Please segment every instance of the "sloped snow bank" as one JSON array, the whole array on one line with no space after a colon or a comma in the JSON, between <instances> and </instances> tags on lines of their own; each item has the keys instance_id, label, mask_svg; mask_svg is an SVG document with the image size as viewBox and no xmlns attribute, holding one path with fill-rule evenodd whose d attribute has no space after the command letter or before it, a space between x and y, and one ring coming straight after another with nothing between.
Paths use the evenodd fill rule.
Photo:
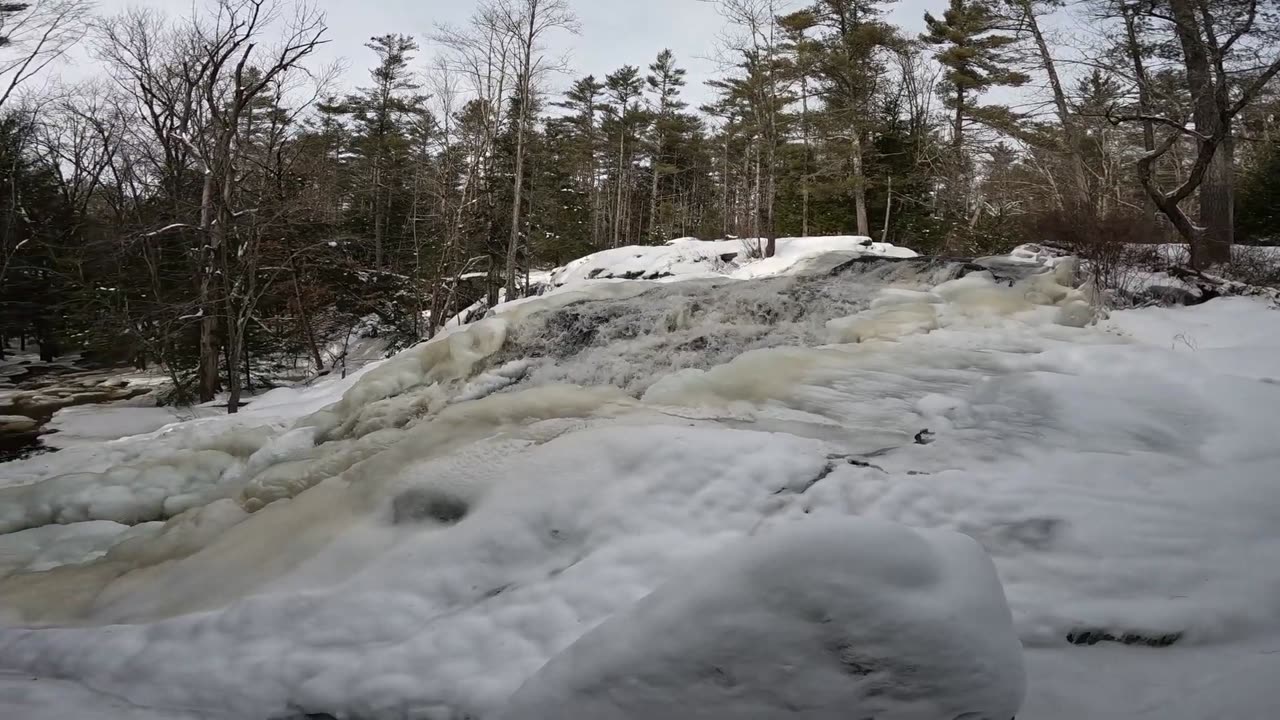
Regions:
<instances>
[{"instance_id":1,"label":"sloped snow bank","mask_svg":"<svg viewBox=\"0 0 1280 720\"><path fill-rule=\"evenodd\" d=\"M973 539L945 531L914 531L898 525L862 520L814 520L753 537L699 563L626 610L620 611L548 662L510 700L499 720L702 718L720 720L770 719L784 716L808 720L838 720L867 717L890 720L1014 717L1022 703L1025 683L1021 648L992 562Z\"/></svg>"}]
</instances>

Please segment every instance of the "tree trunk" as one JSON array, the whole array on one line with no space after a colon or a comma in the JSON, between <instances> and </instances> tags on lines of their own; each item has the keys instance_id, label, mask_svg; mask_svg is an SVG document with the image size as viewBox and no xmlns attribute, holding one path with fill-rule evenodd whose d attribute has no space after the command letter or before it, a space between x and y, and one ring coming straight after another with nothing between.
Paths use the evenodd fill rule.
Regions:
<instances>
[{"instance_id":1,"label":"tree trunk","mask_svg":"<svg viewBox=\"0 0 1280 720\"><path fill-rule=\"evenodd\" d=\"M771 140L767 162L766 206L765 211L767 239L764 254L766 258L774 257L776 253L776 241L777 237L775 208L776 200L776 140Z\"/></svg>"},{"instance_id":2,"label":"tree trunk","mask_svg":"<svg viewBox=\"0 0 1280 720\"><path fill-rule=\"evenodd\" d=\"M251 365L250 350L247 342L242 334L241 342L242 344L241 352L244 372L244 380L245 388L251 395L254 391L252 382Z\"/></svg>"},{"instance_id":3,"label":"tree trunk","mask_svg":"<svg viewBox=\"0 0 1280 720\"><path fill-rule=\"evenodd\" d=\"M1210 162L1199 191L1200 224L1204 231L1200 247L1192 246L1193 266L1200 268L1230 262L1234 237L1234 192L1233 143L1229 134L1219 147Z\"/></svg>"},{"instance_id":4,"label":"tree trunk","mask_svg":"<svg viewBox=\"0 0 1280 720\"><path fill-rule=\"evenodd\" d=\"M619 132L620 136L616 184L617 184L613 228L613 234L611 247L616 248L620 246L620 238L622 219L622 210L624 183L624 178L625 130L625 125L620 122ZM622 112L625 113L625 107Z\"/></svg>"},{"instance_id":5,"label":"tree trunk","mask_svg":"<svg viewBox=\"0 0 1280 720\"><path fill-rule=\"evenodd\" d=\"M886 202L881 242L887 243L890 226L892 199L892 175L887 176L886 195Z\"/></svg>"},{"instance_id":6,"label":"tree trunk","mask_svg":"<svg viewBox=\"0 0 1280 720\"><path fill-rule=\"evenodd\" d=\"M763 256L763 247L760 248L760 210L762 210L762 202L760 202L760 192L762 192L762 186L760 186L760 141L755 141L755 186L754 191L751 195L751 237L755 237L755 245L761 250Z\"/></svg>"},{"instance_id":7,"label":"tree trunk","mask_svg":"<svg viewBox=\"0 0 1280 720\"><path fill-rule=\"evenodd\" d=\"M510 301L516 298L516 276L520 231L521 207L524 169L525 139L528 99L527 95L521 100L521 109L518 120L513 197L511 216L511 225L507 251L505 270L505 282L506 300ZM525 92L527 94L528 81L526 72Z\"/></svg>"},{"instance_id":8,"label":"tree trunk","mask_svg":"<svg viewBox=\"0 0 1280 720\"><path fill-rule=\"evenodd\" d=\"M382 270L382 253L383 229L386 225L387 219L382 203L382 173L374 169L373 176L373 269Z\"/></svg>"},{"instance_id":9,"label":"tree trunk","mask_svg":"<svg viewBox=\"0 0 1280 720\"><path fill-rule=\"evenodd\" d=\"M1150 91L1145 71L1143 53L1137 37L1135 20L1129 5L1121 3L1121 9L1126 29L1126 48L1134 67L1138 93L1139 111L1144 115L1150 114ZM1150 154L1155 148L1155 127L1151 120L1147 119L1142 122L1144 151ZM1144 207L1153 222L1158 210L1157 203L1148 195L1144 195Z\"/></svg>"},{"instance_id":10,"label":"tree trunk","mask_svg":"<svg viewBox=\"0 0 1280 720\"><path fill-rule=\"evenodd\" d=\"M854 189L854 195L857 229L857 235L870 236L866 199L866 185L864 173L863 149L860 130L854 129L852 137L852 158L855 184Z\"/></svg>"},{"instance_id":11,"label":"tree trunk","mask_svg":"<svg viewBox=\"0 0 1280 720\"><path fill-rule=\"evenodd\" d=\"M803 155L801 185L802 207L802 237L809 237L809 168L810 144L807 99L808 92L807 85L807 78L802 75L801 80L801 90L802 112L801 118L802 134L802 149Z\"/></svg>"},{"instance_id":12,"label":"tree trunk","mask_svg":"<svg viewBox=\"0 0 1280 720\"><path fill-rule=\"evenodd\" d=\"M201 314L200 325L198 377L198 397L201 403L214 400L219 385L218 368L218 346L217 337L218 327L216 309L210 290L212 272L213 216L213 209L215 182L212 168L207 168L202 192L200 250L198 254L198 301Z\"/></svg>"},{"instance_id":13,"label":"tree trunk","mask_svg":"<svg viewBox=\"0 0 1280 720\"><path fill-rule=\"evenodd\" d=\"M224 284L225 340L228 397L227 410L230 415L238 412L241 390L240 364L242 349L244 325L241 319L245 312L238 298L233 278L233 258L237 258L236 248L231 247L230 225L232 220L231 203L232 184L228 181L232 172L228 169L223 175L221 198L217 208L217 218L212 236L214 240L213 244L220 260L220 274Z\"/></svg>"},{"instance_id":14,"label":"tree trunk","mask_svg":"<svg viewBox=\"0 0 1280 720\"><path fill-rule=\"evenodd\" d=\"M967 175L963 150L963 129L965 93L964 88L958 88L956 92L956 105L953 123L952 154L953 172L954 183L951 189L953 197L949 201L953 216L963 217L967 214L968 204L968 190ZM956 208L960 209L958 213L954 212Z\"/></svg>"},{"instance_id":15,"label":"tree trunk","mask_svg":"<svg viewBox=\"0 0 1280 720\"><path fill-rule=\"evenodd\" d=\"M656 147L652 163L650 197L650 242L657 245L663 238L657 233L659 176L659 167L662 150L662 139L660 134L656 141Z\"/></svg>"},{"instance_id":16,"label":"tree trunk","mask_svg":"<svg viewBox=\"0 0 1280 720\"><path fill-rule=\"evenodd\" d=\"M727 136L723 146L723 155L721 192L722 200L722 236L727 239L729 235L730 220L729 217L729 145Z\"/></svg>"},{"instance_id":17,"label":"tree trunk","mask_svg":"<svg viewBox=\"0 0 1280 720\"><path fill-rule=\"evenodd\" d=\"M303 300L301 295L297 270L293 274L293 282L295 297L299 312L299 319L307 345L318 373L324 371L323 359Z\"/></svg>"},{"instance_id":18,"label":"tree trunk","mask_svg":"<svg viewBox=\"0 0 1280 720\"><path fill-rule=\"evenodd\" d=\"M228 391L227 412L232 415L238 412L241 396L241 380L239 367L242 350L242 329L237 322L228 322L227 337Z\"/></svg>"},{"instance_id":19,"label":"tree trunk","mask_svg":"<svg viewBox=\"0 0 1280 720\"><path fill-rule=\"evenodd\" d=\"M1091 201L1087 168L1082 152L1080 134L1068 104L1056 66L1033 10L1032 0L1020 0L1025 20L1034 40L1050 85L1057 113L1064 132L1066 149L1070 158L1073 181L1069 198L1064 209L1094 215L1094 207Z\"/></svg>"},{"instance_id":20,"label":"tree trunk","mask_svg":"<svg viewBox=\"0 0 1280 720\"><path fill-rule=\"evenodd\" d=\"M510 301L516 298L516 282L520 227L526 138L532 87L532 53L536 35L535 26L538 15L537 2L529 3L527 17L527 27L521 41L523 45L523 55L519 78L520 108L518 119L513 198L510 233L507 251L505 274L506 300Z\"/></svg>"},{"instance_id":21,"label":"tree trunk","mask_svg":"<svg viewBox=\"0 0 1280 720\"><path fill-rule=\"evenodd\" d=\"M600 183L595 150L594 114L588 118L589 129L586 137L587 141L587 183L591 200L591 212L592 246L595 250L602 249L602 211L604 206L603 189Z\"/></svg>"},{"instance_id":22,"label":"tree trunk","mask_svg":"<svg viewBox=\"0 0 1280 720\"><path fill-rule=\"evenodd\" d=\"M1187 81L1193 105L1193 118L1196 131L1205 138L1223 138L1213 154L1199 187L1200 211L1200 225L1203 229L1191 243L1191 257L1193 266L1199 269L1230 260L1233 237L1233 177L1228 120L1224 116L1227 89L1215 83L1208 49L1202 36L1197 17L1197 4L1191 0L1170 0L1169 6L1183 54Z\"/></svg>"}]
</instances>

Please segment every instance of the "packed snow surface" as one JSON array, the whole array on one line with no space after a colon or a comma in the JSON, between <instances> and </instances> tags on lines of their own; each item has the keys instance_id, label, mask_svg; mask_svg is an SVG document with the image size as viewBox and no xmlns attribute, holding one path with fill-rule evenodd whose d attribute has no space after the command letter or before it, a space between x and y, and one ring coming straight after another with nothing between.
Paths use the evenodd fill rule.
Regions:
<instances>
[{"instance_id":1,"label":"packed snow surface","mask_svg":"<svg viewBox=\"0 0 1280 720\"><path fill-rule=\"evenodd\" d=\"M635 279L658 280L668 278L683 279L698 276L745 279L780 275L823 256L837 255L903 258L917 257L914 251L887 243L875 242L864 236L827 236L806 238L778 238L775 242L775 254L771 257L762 257L767 240L758 238L704 241L693 238L680 238L659 246L627 246L595 253L576 260L550 274L549 282L554 287L579 284L593 279Z\"/></svg>"},{"instance_id":2,"label":"packed snow surface","mask_svg":"<svg viewBox=\"0 0 1280 720\"><path fill-rule=\"evenodd\" d=\"M845 519L809 521L753 537L673 578L628 610L620 611L551 660L512 697L501 717L510 720L699 718L840 720L869 717L885 720L925 720L963 717L1012 718L1022 703L1024 688L1022 651L993 565L976 541L949 531L915 531L889 523Z\"/></svg>"},{"instance_id":3,"label":"packed snow surface","mask_svg":"<svg viewBox=\"0 0 1280 720\"><path fill-rule=\"evenodd\" d=\"M652 706L610 684L609 673L637 673L661 689L696 701L728 680L687 673L728 653L748 678L769 660L724 650L738 636L781 647L826 679L843 657L874 678L893 659L930 664L927 681L894 675L892 696L929 697L951 720L1001 716L1020 697L1009 632L1021 643L1027 683L1019 720L1268 717L1280 671L1280 445L1280 313L1255 300L1216 300L1194 308L1130 310L1099 318L1089 287L1074 287L1072 261L1019 256L967 265L857 251L841 241L805 239L779 244L779 270L739 259L662 264L679 242L654 251L651 280L590 277L600 258L552 272L564 280L543 296L502 304L483 318L346 377L265 394L238 416L195 419L115 442L85 443L0 468L0 716L23 718L282 718L313 713L345 718L507 718L606 701L585 691L603 687L623 718ZM769 696L824 702L862 686L857 679ZM646 638L630 654L606 649L612 638ZM977 547L993 561L1005 604ZM932 654L910 638L927 627ZM808 602L809 615L774 595ZM971 663L950 658L962 646Z\"/></svg>"}]
</instances>

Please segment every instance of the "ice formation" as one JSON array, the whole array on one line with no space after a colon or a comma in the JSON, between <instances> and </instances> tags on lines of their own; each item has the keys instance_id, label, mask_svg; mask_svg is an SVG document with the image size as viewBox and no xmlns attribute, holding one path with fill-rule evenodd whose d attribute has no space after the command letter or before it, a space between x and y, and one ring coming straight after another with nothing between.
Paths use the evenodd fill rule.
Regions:
<instances>
[{"instance_id":1,"label":"ice formation","mask_svg":"<svg viewBox=\"0 0 1280 720\"><path fill-rule=\"evenodd\" d=\"M1022 652L995 570L985 552L971 538L945 531L917 531L871 520L825 520L802 523L749 539L673 578L630 608L616 614L555 657L514 694L500 720L699 718L723 720L771 719L840 720L865 717L886 720L928 720L960 718L1013 718L1022 704L1024 689Z\"/></svg>"},{"instance_id":2,"label":"ice formation","mask_svg":"<svg viewBox=\"0 0 1280 720\"><path fill-rule=\"evenodd\" d=\"M677 274L645 281L585 277L598 267L626 269L617 258L578 263L548 294L499 306L486 317L349 376L264 395L236 418L205 418L101 446L85 445L3 466L0 557L0 715L19 717L123 717L130 707L146 717L269 718L318 714L367 718L494 718L529 679L584 651L593 627L612 633L691 564L746 553L746 540L859 517L966 534L995 562L1028 666L1027 700L1019 720L1126 719L1154 713L1168 720L1206 720L1223 707L1244 718L1269 713L1267 676L1280 672L1280 618L1276 615L1280 454L1273 437L1280 400L1280 315L1251 300L1218 300L1196 308L1096 314L1092 290L1074 283L1071 260L1029 257L962 263L898 257L800 240L780 244L780 275L769 276L765 259L705 273L713 260L663 266ZM1177 638L1170 648L1071 647L1067 637ZM31 678L76 688L66 693L34 691ZM1169 690L1195 684L1195 698Z\"/></svg>"}]
</instances>

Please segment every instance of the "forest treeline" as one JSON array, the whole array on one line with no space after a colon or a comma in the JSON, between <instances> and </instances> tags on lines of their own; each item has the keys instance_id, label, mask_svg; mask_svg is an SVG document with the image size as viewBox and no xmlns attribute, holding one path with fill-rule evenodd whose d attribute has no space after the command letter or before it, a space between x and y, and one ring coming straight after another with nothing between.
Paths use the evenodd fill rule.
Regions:
<instances>
[{"instance_id":1,"label":"forest treeline","mask_svg":"<svg viewBox=\"0 0 1280 720\"><path fill-rule=\"evenodd\" d=\"M864 0L719 0L725 24L707 104L692 105L683 62L654 38L654 60L597 76L575 76L557 53L580 30L569 0L480 0L469 23L418 37L392 33L368 40L368 80L353 90L340 87L340 69L317 62L315 50L337 32L313 6L288 0L223 0L175 16L141 8L99 17L85 0L33 0L0 5L0 337L33 339L47 356L70 348L168 371L179 399L209 400L225 389L233 411L260 362L296 353L324 370L323 346L372 317L404 343L431 336L447 318L480 300L492 303L528 292L528 274L607 247L661 243L680 236L758 238L747 250L768 255L777 236L856 233L930 252L959 255L1004 249L1019 242L1189 241L1199 266L1225 261L1233 243L1280 237L1280 100L1272 80L1280 69L1280 4L1273 0L1088 0L1070 5L1047 0L953 0L924 15L924 32L909 32L886 21L886 4ZM71 87L37 82L41 71L74 46L92 56L101 76Z\"/></svg>"}]
</instances>

